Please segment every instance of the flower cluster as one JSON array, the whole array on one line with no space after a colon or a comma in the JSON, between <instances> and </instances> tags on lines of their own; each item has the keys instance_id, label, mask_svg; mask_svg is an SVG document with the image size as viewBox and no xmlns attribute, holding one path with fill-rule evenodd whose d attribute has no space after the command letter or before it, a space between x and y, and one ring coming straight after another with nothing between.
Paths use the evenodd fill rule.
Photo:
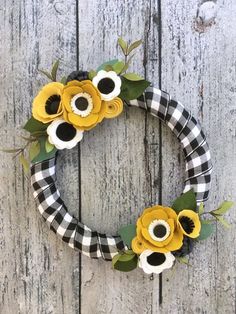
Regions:
<instances>
[{"instance_id":1,"label":"flower cluster","mask_svg":"<svg viewBox=\"0 0 236 314\"><path fill-rule=\"evenodd\" d=\"M200 235L201 225L199 215L192 210L187 209L181 210L178 214L171 208L158 205L153 207L145 209L143 213L137 221L136 237L132 241L132 248L135 253L140 255L139 260L139 266L143 269L145 273L161 273L164 269L171 268L175 259L174 255L171 252L179 250L182 247L184 236L192 238L196 238Z\"/></svg>"},{"instance_id":2,"label":"flower cluster","mask_svg":"<svg viewBox=\"0 0 236 314\"><path fill-rule=\"evenodd\" d=\"M93 77L92 81L88 79L80 80L74 80L70 81L65 85L58 82L52 82L44 86L35 98L33 102L32 114L35 119L45 124L51 123L47 126L48 141L58 149L71 149L83 138L83 132L93 128L105 118L113 118L119 115L123 109L123 103L121 99L117 97L121 91L121 78L113 71L107 71L101 70Z\"/></svg>"}]
</instances>

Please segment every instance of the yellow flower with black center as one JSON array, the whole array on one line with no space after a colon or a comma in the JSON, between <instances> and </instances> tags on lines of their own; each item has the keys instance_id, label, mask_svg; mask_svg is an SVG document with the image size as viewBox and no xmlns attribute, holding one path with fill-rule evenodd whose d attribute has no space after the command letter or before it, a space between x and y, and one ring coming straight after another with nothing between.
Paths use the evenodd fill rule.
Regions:
<instances>
[{"instance_id":1,"label":"yellow flower with black center","mask_svg":"<svg viewBox=\"0 0 236 314\"><path fill-rule=\"evenodd\" d=\"M176 212L172 209L168 207L158 205L153 207L145 209L143 213L137 221L136 228L136 237L132 241L132 247L133 251L137 254L141 254L144 250L150 250L154 252L166 253L172 251L178 250L182 246L183 240L183 233L181 229L177 225L177 216Z\"/></svg>"},{"instance_id":2,"label":"yellow flower with black center","mask_svg":"<svg viewBox=\"0 0 236 314\"><path fill-rule=\"evenodd\" d=\"M72 124L79 129L84 130L88 130L94 127L103 120L104 116L104 110L102 110L102 102L100 94L97 88L93 85L91 81L87 80L81 81L74 81L69 82L64 88L62 96L62 104L64 109L63 114L64 119L68 122Z\"/></svg>"},{"instance_id":3,"label":"yellow flower with black center","mask_svg":"<svg viewBox=\"0 0 236 314\"><path fill-rule=\"evenodd\" d=\"M62 116L62 110L63 110L61 101L61 97L64 86L64 85L58 82L53 82L44 86L42 89L35 98L33 102L32 112L33 116L35 119L44 123L48 123L52 121L56 118L60 116Z\"/></svg>"},{"instance_id":4,"label":"yellow flower with black center","mask_svg":"<svg viewBox=\"0 0 236 314\"><path fill-rule=\"evenodd\" d=\"M183 234L191 238L196 238L199 236L201 228L201 223L198 214L192 210L188 210L186 209L184 210L183 210L178 214L177 221L179 228L182 230Z\"/></svg>"}]
</instances>

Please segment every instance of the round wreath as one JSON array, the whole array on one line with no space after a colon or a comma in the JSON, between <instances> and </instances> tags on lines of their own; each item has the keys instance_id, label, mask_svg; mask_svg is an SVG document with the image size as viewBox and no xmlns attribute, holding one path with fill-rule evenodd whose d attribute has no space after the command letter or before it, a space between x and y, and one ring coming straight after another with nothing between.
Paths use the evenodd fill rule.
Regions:
<instances>
[{"instance_id":1,"label":"round wreath","mask_svg":"<svg viewBox=\"0 0 236 314\"><path fill-rule=\"evenodd\" d=\"M172 99L168 93L154 87L148 82L135 73L126 73L130 63L129 54L142 43L138 40L129 46L121 37L118 42L125 56L125 61L114 60L103 63L96 71L74 71L66 78L57 83L58 60L54 65L51 72L42 71L53 81L43 87L33 101L32 116L23 128L31 133L29 138L25 138L27 142L24 148L14 149L15 154L19 155L24 167L28 168L24 149L29 146L29 154L31 162L31 180L34 197L37 201L39 210L48 226L72 248L77 249L86 256L93 258L101 257L105 260L112 261L113 268L122 271L131 271L138 266L142 268L145 273L160 273L165 269L171 268L176 260L186 263L185 255L191 252L194 242L206 239L214 230L212 220L202 218L205 213L226 224L222 216L233 204L225 201L216 209L209 212L204 211L204 203L208 197L210 187L212 166L210 153L204 133L194 117L184 107L181 103ZM183 193L170 206L158 205L146 208L134 224L122 227L115 237L93 231L69 213L56 186L56 151L63 149L70 149L83 139L83 132L93 128L107 118L113 118L119 115L123 109L123 103L146 110L166 124L173 132L182 144L186 167L186 175Z\"/></svg>"}]
</instances>

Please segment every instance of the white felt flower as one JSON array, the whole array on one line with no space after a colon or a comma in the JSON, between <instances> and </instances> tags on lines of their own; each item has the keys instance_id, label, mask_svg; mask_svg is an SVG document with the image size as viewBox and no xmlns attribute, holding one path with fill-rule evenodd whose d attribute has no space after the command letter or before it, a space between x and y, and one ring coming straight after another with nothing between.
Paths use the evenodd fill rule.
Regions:
<instances>
[{"instance_id":1,"label":"white felt flower","mask_svg":"<svg viewBox=\"0 0 236 314\"><path fill-rule=\"evenodd\" d=\"M175 258L170 252L166 253L164 253L154 252L150 250L146 250L141 253L141 254L139 258L139 267L142 268L145 273L150 274L154 273L159 274L164 270L172 267L175 260Z\"/></svg>"},{"instance_id":2,"label":"white felt flower","mask_svg":"<svg viewBox=\"0 0 236 314\"><path fill-rule=\"evenodd\" d=\"M98 89L101 95L101 98L106 101L109 101L113 99L119 95L121 90L121 80L119 76L113 71L108 71L100 70L97 74L93 79L92 82L94 86Z\"/></svg>"},{"instance_id":3,"label":"white felt flower","mask_svg":"<svg viewBox=\"0 0 236 314\"><path fill-rule=\"evenodd\" d=\"M82 141L83 135L83 131L81 131L77 129L71 124L67 123L65 120L61 119L56 119L47 127L48 140L51 144L55 145L56 148L60 150L65 149L70 149L76 146L78 142Z\"/></svg>"}]
</instances>

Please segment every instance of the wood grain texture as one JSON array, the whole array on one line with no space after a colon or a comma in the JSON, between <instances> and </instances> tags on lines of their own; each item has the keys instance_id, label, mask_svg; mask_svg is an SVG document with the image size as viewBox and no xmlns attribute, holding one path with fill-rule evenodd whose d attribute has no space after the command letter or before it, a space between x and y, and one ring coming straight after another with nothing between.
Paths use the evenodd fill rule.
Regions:
<instances>
[{"instance_id":1,"label":"wood grain texture","mask_svg":"<svg viewBox=\"0 0 236 314\"><path fill-rule=\"evenodd\" d=\"M0 11L0 126L0 142L5 147L18 146L20 132L16 131L30 115L32 99L38 90L47 81L38 73L37 68L48 69L56 58L62 59L61 74L70 72L78 67L82 69L94 69L105 60L121 56L116 43L117 37L121 35L132 41L141 37L144 41L132 64L132 69L167 91L186 106L202 124L211 148L214 166L213 181L210 199L206 207L210 210L218 205L223 198L235 199L236 189L236 135L235 131L236 97L235 74L236 70L236 5L234 0L217 0L213 11L211 3L202 7L202 1L153 1L139 0L117 1L98 0L58 1L7 1L1 0ZM65 245L47 228L36 209L28 179L24 175L18 162L1 153L0 172L0 313L64 313L68 314L81 313L191 313L235 313L235 281L236 239L235 230L236 216L234 210L227 216L233 227L226 231L218 224L215 236L196 247L190 258L191 267L177 264L174 269L163 273L161 290L164 302L159 306L159 276L146 276L138 269L129 274L113 271L109 262L81 257ZM104 122L93 130L86 133L79 149L60 153L58 164L58 183L62 196L71 212L89 226L99 231L114 234L120 226L135 221L144 208L162 201L167 204L181 192L183 185L184 164L181 148L172 133L156 119L133 108L126 108L119 118Z\"/></svg>"}]
</instances>

